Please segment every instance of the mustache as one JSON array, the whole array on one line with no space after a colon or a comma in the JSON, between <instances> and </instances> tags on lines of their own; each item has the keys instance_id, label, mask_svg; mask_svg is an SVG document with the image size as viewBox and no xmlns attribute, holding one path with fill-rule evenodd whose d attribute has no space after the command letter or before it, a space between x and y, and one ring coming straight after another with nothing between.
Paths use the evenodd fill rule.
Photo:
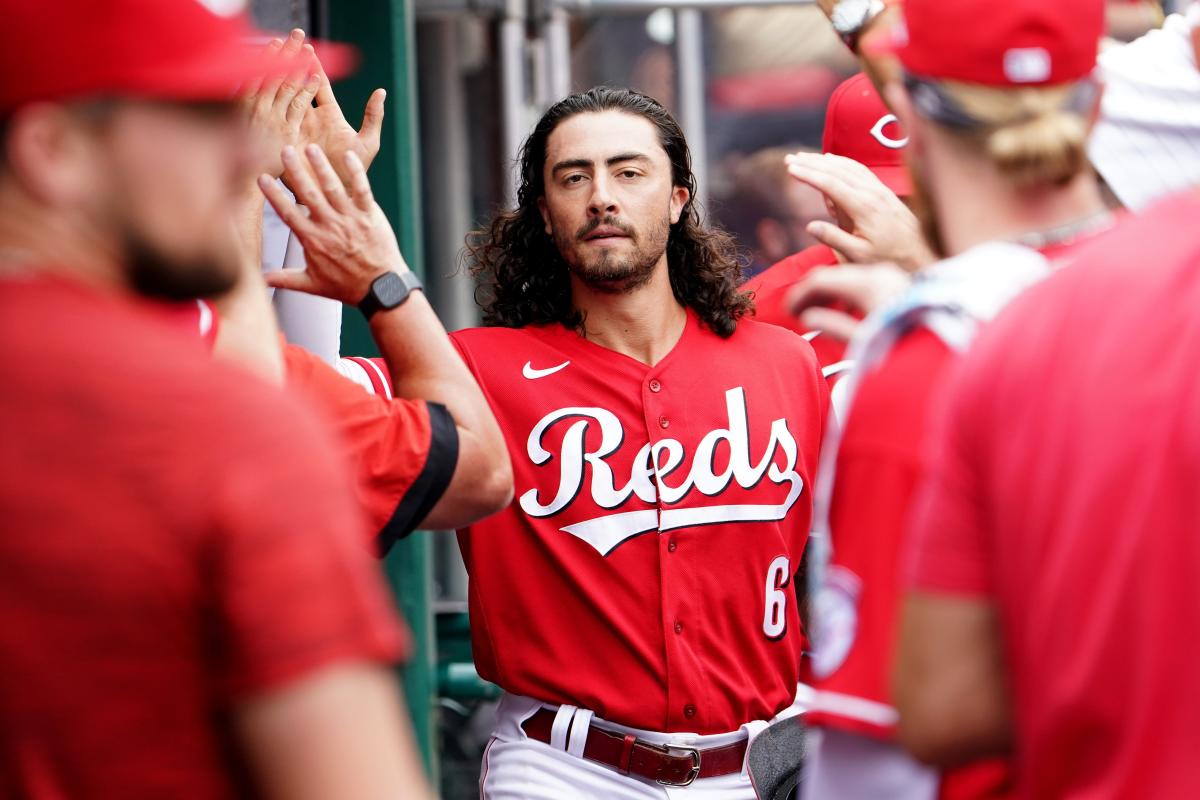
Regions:
<instances>
[{"instance_id":1,"label":"mustache","mask_svg":"<svg viewBox=\"0 0 1200 800\"><path fill-rule=\"evenodd\" d=\"M615 228L632 240L636 240L637 236L635 230L629 225L612 216L608 216L601 218L594 218L579 229L576 233L576 240L582 240L592 233L599 227L603 226Z\"/></svg>"}]
</instances>

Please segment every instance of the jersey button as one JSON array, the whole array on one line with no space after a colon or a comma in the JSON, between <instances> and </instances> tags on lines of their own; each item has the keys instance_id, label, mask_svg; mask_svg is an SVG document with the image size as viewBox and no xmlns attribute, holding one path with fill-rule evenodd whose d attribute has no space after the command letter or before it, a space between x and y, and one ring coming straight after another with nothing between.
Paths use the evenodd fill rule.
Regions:
<instances>
[{"instance_id":1,"label":"jersey button","mask_svg":"<svg viewBox=\"0 0 1200 800\"><path fill-rule=\"evenodd\" d=\"M656 379L651 379L648 384L648 386L651 391L656 393L661 391L662 386L660 382Z\"/></svg>"},{"instance_id":2,"label":"jersey button","mask_svg":"<svg viewBox=\"0 0 1200 800\"><path fill-rule=\"evenodd\" d=\"M674 632L677 634L682 634L684 626L682 622L677 620L674 624Z\"/></svg>"},{"instance_id":3,"label":"jersey button","mask_svg":"<svg viewBox=\"0 0 1200 800\"><path fill-rule=\"evenodd\" d=\"M675 552L677 548L677 543L673 538L668 541L667 548L669 552Z\"/></svg>"},{"instance_id":4,"label":"jersey button","mask_svg":"<svg viewBox=\"0 0 1200 800\"><path fill-rule=\"evenodd\" d=\"M670 420L665 416L660 416L659 421L660 427L664 429L668 428L670 424Z\"/></svg>"},{"instance_id":5,"label":"jersey button","mask_svg":"<svg viewBox=\"0 0 1200 800\"><path fill-rule=\"evenodd\" d=\"M693 704L689 704L684 707L684 716L689 719L695 716L696 712L696 708Z\"/></svg>"}]
</instances>

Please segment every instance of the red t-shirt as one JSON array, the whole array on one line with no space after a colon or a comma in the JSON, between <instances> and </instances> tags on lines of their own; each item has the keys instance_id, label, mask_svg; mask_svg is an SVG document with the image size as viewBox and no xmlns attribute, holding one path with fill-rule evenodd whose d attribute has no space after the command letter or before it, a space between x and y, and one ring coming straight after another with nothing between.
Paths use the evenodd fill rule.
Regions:
<instances>
[{"instance_id":1,"label":"red t-shirt","mask_svg":"<svg viewBox=\"0 0 1200 800\"><path fill-rule=\"evenodd\" d=\"M787 296L792 287L808 273L819 267L836 265L840 263L832 249L823 245L815 245L778 262L745 283L741 289L755 293L755 319L782 327L800 334L813 333L800 325L797 317L790 312L786 302ZM846 346L844 342L819 333L809 339L822 367L828 367L843 360Z\"/></svg>"},{"instance_id":2,"label":"red t-shirt","mask_svg":"<svg viewBox=\"0 0 1200 800\"><path fill-rule=\"evenodd\" d=\"M728 339L715 335L690 312L684 332L672 351L653 367L598 345L561 326L466 330L452 336L497 416L512 456L516 498L509 508L459 533L469 579L474 658L481 674L510 692L593 710L601 718L633 727L661 731L726 732L754 719L768 719L792 703L797 691L802 634L793 582L812 521L811 489L828 408L828 390L810 346L790 332L746 319Z\"/></svg>"},{"instance_id":3,"label":"red t-shirt","mask_svg":"<svg viewBox=\"0 0 1200 800\"><path fill-rule=\"evenodd\" d=\"M1015 719L1019 791L1026 798L1182 798L1195 796L1200 780L1200 696L1191 685L1200 665L1200 494L1200 415L1196 365L1200 362L1200 197L1194 194L1162 203L1078 253L1077 262L1021 297L981 337L952 389L950 404L917 511L911 581L918 590L991 597L999 611Z\"/></svg>"},{"instance_id":4,"label":"red t-shirt","mask_svg":"<svg viewBox=\"0 0 1200 800\"><path fill-rule=\"evenodd\" d=\"M890 667L894 662L897 627L898 564L902 550L911 499L921 471L921 453L928 435L931 406L946 372L954 363L956 355L929 329L917 328L898 342L876 370L863 377L850 411L837 457L837 476L829 514L835 560L829 568L827 603L836 591L844 608L833 616L837 622L828 650L844 657L831 674L813 678L813 686L822 693L821 705L809 714L810 724L831 726L878 738L893 738L895 713L891 704ZM1004 764L984 762L943 773L938 797L943 799L1009 797L1011 786Z\"/></svg>"},{"instance_id":5,"label":"red t-shirt","mask_svg":"<svg viewBox=\"0 0 1200 800\"><path fill-rule=\"evenodd\" d=\"M387 373L368 361L366 367L380 374L380 393L369 393L315 355L297 345L287 344L284 349L288 386L310 401L334 431L348 462L354 466L355 485L360 505L366 511L379 553L384 554L395 541L411 532L443 495L453 475L458 457L458 436L454 421L445 406L419 399L390 398L390 385L381 378Z\"/></svg>"},{"instance_id":6,"label":"red t-shirt","mask_svg":"<svg viewBox=\"0 0 1200 800\"><path fill-rule=\"evenodd\" d=\"M176 332L158 310L56 279L7 279L0 288L0 591L0 794L30 798L231 797L247 792L228 723L230 710L247 698L279 688L339 660L394 660L404 644L374 562L361 546L363 526L338 457L321 426L294 400L218 363L188 333Z\"/></svg>"}]
</instances>

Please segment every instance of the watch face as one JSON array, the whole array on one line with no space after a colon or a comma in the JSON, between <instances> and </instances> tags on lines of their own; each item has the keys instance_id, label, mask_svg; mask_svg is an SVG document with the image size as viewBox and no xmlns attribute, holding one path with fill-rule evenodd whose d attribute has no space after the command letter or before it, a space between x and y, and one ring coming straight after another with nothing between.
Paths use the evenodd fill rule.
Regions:
<instances>
[{"instance_id":1,"label":"watch face","mask_svg":"<svg viewBox=\"0 0 1200 800\"><path fill-rule=\"evenodd\" d=\"M382 308L387 309L395 307L405 300L410 291L399 275L394 272L390 272L373 281L372 290Z\"/></svg>"}]
</instances>

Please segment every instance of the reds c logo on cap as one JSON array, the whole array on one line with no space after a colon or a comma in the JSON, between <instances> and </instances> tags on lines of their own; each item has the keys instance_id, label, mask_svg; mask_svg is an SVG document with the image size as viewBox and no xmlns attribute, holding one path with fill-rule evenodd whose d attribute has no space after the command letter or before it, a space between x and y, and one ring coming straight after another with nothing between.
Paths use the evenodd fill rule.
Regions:
<instances>
[{"instance_id":1,"label":"reds c logo on cap","mask_svg":"<svg viewBox=\"0 0 1200 800\"><path fill-rule=\"evenodd\" d=\"M246 0L196 0L203 6L215 15L225 17L232 17L237 15L246 9Z\"/></svg>"},{"instance_id":2,"label":"reds c logo on cap","mask_svg":"<svg viewBox=\"0 0 1200 800\"><path fill-rule=\"evenodd\" d=\"M903 136L898 139L890 137L884 132L888 125L895 123L898 125L899 121L897 117L893 114L887 114L880 118L869 131L872 137L882 146L892 149L902 149L908 144L908 136Z\"/></svg>"}]
</instances>

